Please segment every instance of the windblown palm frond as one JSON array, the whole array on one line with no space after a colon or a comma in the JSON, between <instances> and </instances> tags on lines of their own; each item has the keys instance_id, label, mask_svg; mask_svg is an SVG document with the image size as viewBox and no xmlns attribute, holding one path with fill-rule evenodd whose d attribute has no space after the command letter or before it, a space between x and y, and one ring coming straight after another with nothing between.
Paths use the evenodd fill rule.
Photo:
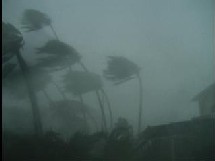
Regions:
<instances>
[{"instance_id":1,"label":"windblown palm frond","mask_svg":"<svg viewBox=\"0 0 215 161\"><path fill-rule=\"evenodd\" d=\"M56 55L65 55L69 54L74 55L78 55L78 52L71 46L59 40L51 40L47 42L43 47L37 48L37 53L44 53Z\"/></svg>"},{"instance_id":2,"label":"windblown palm frond","mask_svg":"<svg viewBox=\"0 0 215 161\"><path fill-rule=\"evenodd\" d=\"M49 56L41 58L40 57L37 65L41 67L49 67L54 68L52 67L62 68L70 66L79 61L80 61L80 57L81 58L78 52L71 46L65 43L58 40L51 40L47 42L43 47L37 48L37 53L45 53L49 55Z\"/></svg>"},{"instance_id":3,"label":"windblown palm frond","mask_svg":"<svg viewBox=\"0 0 215 161\"><path fill-rule=\"evenodd\" d=\"M26 98L28 94L26 86L25 80L21 71L19 70L14 70L13 73L6 78L3 83L4 87L5 88L9 91L8 92L12 94L15 98L22 99ZM31 84L36 92L38 92L46 87L51 80L51 75L49 74L44 70L33 67L29 69L29 76L31 83Z\"/></svg>"},{"instance_id":4,"label":"windblown palm frond","mask_svg":"<svg viewBox=\"0 0 215 161\"><path fill-rule=\"evenodd\" d=\"M28 9L24 11L21 23L22 23L24 30L25 28L27 32L38 30L44 27L45 26L47 26L51 24L51 19L45 14L39 11L32 9Z\"/></svg>"},{"instance_id":5,"label":"windblown palm frond","mask_svg":"<svg viewBox=\"0 0 215 161\"><path fill-rule=\"evenodd\" d=\"M23 38L21 32L18 30L12 25L8 23L2 22L2 53L3 63L7 62L8 61L18 52L21 47L22 49L23 43Z\"/></svg>"},{"instance_id":6,"label":"windblown palm frond","mask_svg":"<svg viewBox=\"0 0 215 161\"><path fill-rule=\"evenodd\" d=\"M124 82L133 78L132 76L138 73L140 69L139 68L137 65L130 61L126 58L119 56L109 56L108 65L107 69L103 71L106 78L114 82L116 83L114 84L119 84Z\"/></svg>"},{"instance_id":7,"label":"windblown palm frond","mask_svg":"<svg viewBox=\"0 0 215 161\"><path fill-rule=\"evenodd\" d=\"M80 95L91 91L98 90L102 88L102 82L100 76L96 74L88 72L74 71L73 71L66 74L63 81L65 85L65 91L70 92L71 92L75 95Z\"/></svg>"}]
</instances>

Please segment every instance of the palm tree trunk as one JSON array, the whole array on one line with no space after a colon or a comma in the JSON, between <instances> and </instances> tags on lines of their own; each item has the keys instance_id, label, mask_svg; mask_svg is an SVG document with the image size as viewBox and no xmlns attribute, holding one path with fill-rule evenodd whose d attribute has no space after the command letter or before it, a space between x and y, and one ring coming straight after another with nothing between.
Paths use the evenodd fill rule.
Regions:
<instances>
[{"instance_id":1,"label":"palm tree trunk","mask_svg":"<svg viewBox=\"0 0 215 161\"><path fill-rule=\"evenodd\" d=\"M87 124L86 113L84 109L82 107L82 112L84 120L84 131L87 132L88 131ZM84 103L82 95L79 95L80 103L81 101L82 106L84 106Z\"/></svg>"},{"instance_id":2,"label":"palm tree trunk","mask_svg":"<svg viewBox=\"0 0 215 161\"><path fill-rule=\"evenodd\" d=\"M57 40L59 40L59 37L58 37L56 32L51 23L49 26L51 29Z\"/></svg>"},{"instance_id":3,"label":"palm tree trunk","mask_svg":"<svg viewBox=\"0 0 215 161\"><path fill-rule=\"evenodd\" d=\"M102 117L102 128L105 132L107 130L106 117L105 116L104 107L102 103L101 97L100 96L99 91L96 90L95 92L98 99L99 104L100 106Z\"/></svg>"},{"instance_id":4,"label":"palm tree trunk","mask_svg":"<svg viewBox=\"0 0 215 161\"><path fill-rule=\"evenodd\" d=\"M49 96L45 89L42 90L42 91L45 96L49 102L49 103L53 104L53 101Z\"/></svg>"},{"instance_id":5,"label":"palm tree trunk","mask_svg":"<svg viewBox=\"0 0 215 161\"><path fill-rule=\"evenodd\" d=\"M31 81L31 79L29 75L29 72L28 67L26 63L22 57L19 51L16 55L17 57L18 62L22 71L26 84L29 96L30 101L31 103L33 115L33 122L35 133L37 136L41 136L43 133L41 118L41 117L37 100L36 95L33 88Z\"/></svg>"},{"instance_id":6,"label":"palm tree trunk","mask_svg":"<svg viewBox=\"0 0 215 161\"><path fill-rule=\"evenodd\" d=\"M113 118L112 111L109 99L103 88L101 89L103 96L104 94L105 99L107 103L109 113L110 117L110 126L112 130L113 124Z\"/></svg>"},{"instance_id":7,"label":"palm tree trunk","mask_svg":"<svg viewBox=\"0 0 215 161\"><path fill-rule=\"evenodd\" d=\"M67 97L63 91L62 93L62 91L58 85L59 84L55 83L52 79L52 82L58 91L62 96L65 101L67 98Z\"/></svg>"},{"instance_id":8,"label":"palm tree trunk","mask_svg":"<svg viewBox=\"0 0 215 161\"><path fill-rule=\"evenodd\" d=\"M138 133L142 132L141 131L142 116L142 112L143 100L143 91L142 80L140 75L138 72L137 76L139 85L139 110L138 125Z\"/></svg>"},{"instance_id":9,"label":"palm tree trunk","mask_svg":"<svg viewBox=\"0 0 215 161\"><path fill-rule=\"evenodd\" d=\"M98 91L96 89L95 94L96 92L96 96L98 100L102 115L102 129L106 130L107 129L106 120L104 109L104 108L100 95ZM80 66L82 67L84 71L89 72L87 68L85 66L80 60L79 62Z\"/></svg>"},{"instance_id":10,"label":"palm tree trunk","mask_svg":"<svg viewBox=\"0 0 215 161\"><path fill-rule=\"evenodd\" d=\"M89 112L89 111L84 111L84 110L82 111L83 112L83 114L86 124L87 125L87 119L86 119L86 115L88 115L89 117L95 125L96 130L98 130L98 126L97 123L95 119ZM83 96L81 95L79 97L80 98L80 102L84 105ZM86 127L87 127L87 126Z\"/></svg>"},{"instance_id":11,"label":"palm tree trunk","mask_svg":"<svg viewBox=\"0 0 215 161\"><path fill-rule=\"evenodd\" d=\"M89 113L91 112L87 112L87 114L92 121L92 122L95 126L97 132L98 130L98 125L95 118L93 117L94 116Z\"/></svg>"}]
</instances>

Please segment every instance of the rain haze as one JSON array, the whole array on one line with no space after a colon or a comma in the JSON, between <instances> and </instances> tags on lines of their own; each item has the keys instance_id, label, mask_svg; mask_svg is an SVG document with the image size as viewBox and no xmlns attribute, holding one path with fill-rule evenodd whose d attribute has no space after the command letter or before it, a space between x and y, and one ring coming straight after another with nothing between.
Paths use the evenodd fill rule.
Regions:
<instances>
[{"instance_id":1,"label":"rain haze","mask_svg":"<svg viewBox=\"0 0 215 161\"><path fill-rule=\"evenodd\" d=\"M133 127L133 129L136 133L138 127L139 107L139 85L136 77L118 85L114 85L114 82L106 79L104 71L108 66L107 62L110 56L121 56L136 64L140 69L139 75L142 81L142 131L149 126L153 126L189 120L199 116L200 114L198 101L192 101L195 96L215 82L215 73L214 30L215 0L118 0L49 0L45 1L39 0L3 0L2 21L12 24L21 32L25 43L21 52L28 65L36 65L38 59L41 55L35 53L35 48L41 47L48 41L56 38L52 31L49 27L44 27L39 30L31 32L26 32L22 27L21 21L23 14L26 9L34 9L46 14L52 20L52 25L60 40L72 46L81 56L81 60L88 70L99 75L103 82L103 88L108 96L110 102L113 115L113 123L116 123L118 118L125 118ZM102 118L99 105L95 92L90 92L83 95L84 102L94 111L99 128ZM5 108L15 106L29 108L30 104L26 99L14 99L5 87L3 91L3 105ZM52 78L56 83L63 90L64 85L61 78L70 70L68 69L51 72ZM62 97L58 90L53 84L49 84L46 88L46 92L52 100L61 100ZM41 91L38 95L38 99L40 110L45 112L49 109L47 100ZM54 128L51 116L42 118L43 126L49 129ZM80 65L76 64L73 65L71 70L77 70L81 71ZM77 100L79 98L65 92L66 97ZM105 109L108 122L108 109Z\"/></svg>"}]
</instances>

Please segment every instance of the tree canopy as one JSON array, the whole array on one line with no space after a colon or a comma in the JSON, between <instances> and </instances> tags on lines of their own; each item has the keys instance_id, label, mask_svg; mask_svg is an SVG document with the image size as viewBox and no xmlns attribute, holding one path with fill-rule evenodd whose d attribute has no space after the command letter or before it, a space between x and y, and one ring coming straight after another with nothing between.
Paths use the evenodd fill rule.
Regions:
<instances>
[{"instance_id":1,"label":"tree canopy","mask_svg":"<svg viewBox=\"0 0 215 161\"><path fill-rule=\"evenodd\" d=\"M108 65L106 70L104 70L104 75L107 79L112 81L116 84L119 84L133 78L132 76L138 73L140 69L136 64L130 61L126 58L121 56L109 56Z\"/></svg>"},{"instance_id":2,"label":"tree canopy","mask_svg":"<svg viewBox=\"0 0 215 161\"><path fill-rule=\"evenodd\" d=\"M45 14L39 11L32 9L28 9L24 11L21 23L22 23L23 28L26 29L27 32L32 31L38 30L44 27L45 26L47 26L51 24L51 19Z\"/></svg>"}]
</instances>

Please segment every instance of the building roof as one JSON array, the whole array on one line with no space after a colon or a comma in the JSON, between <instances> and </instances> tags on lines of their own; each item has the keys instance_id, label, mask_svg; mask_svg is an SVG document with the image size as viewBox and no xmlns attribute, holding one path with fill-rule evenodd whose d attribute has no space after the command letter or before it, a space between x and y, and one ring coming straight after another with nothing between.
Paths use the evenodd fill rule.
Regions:
<instances>
[{"instance_id":1,"label":"building roof","mask_svg":"<svg viewBox=\"0 0 215 161\"><path fill-rule=\"evenodd\" d=\"M210 96L208 95L213 95L215 98L215 83L213 83L213 84L209 86L198 94L191 100L193 101L197 101L201 99L205 99L203 98Z\"/></svg>"},{"instance_id":2,"label":"building roof","mask_svg":"<svg viewBox=\"0 0 215 161\"><path fill-rule=\"evenodd\" d=\"M182 136L184 135L189 136L194 136L198 134L196 133L208 133L208 134L214 130L214 118L210 117L212 118L196 119L194 119L186 121L177 122L166 124L156 126L148 127L141 133L141 137L147 140L150 139L162 137L164 137L177 136L175 135Z\"/></svg>"}]
</instances>

